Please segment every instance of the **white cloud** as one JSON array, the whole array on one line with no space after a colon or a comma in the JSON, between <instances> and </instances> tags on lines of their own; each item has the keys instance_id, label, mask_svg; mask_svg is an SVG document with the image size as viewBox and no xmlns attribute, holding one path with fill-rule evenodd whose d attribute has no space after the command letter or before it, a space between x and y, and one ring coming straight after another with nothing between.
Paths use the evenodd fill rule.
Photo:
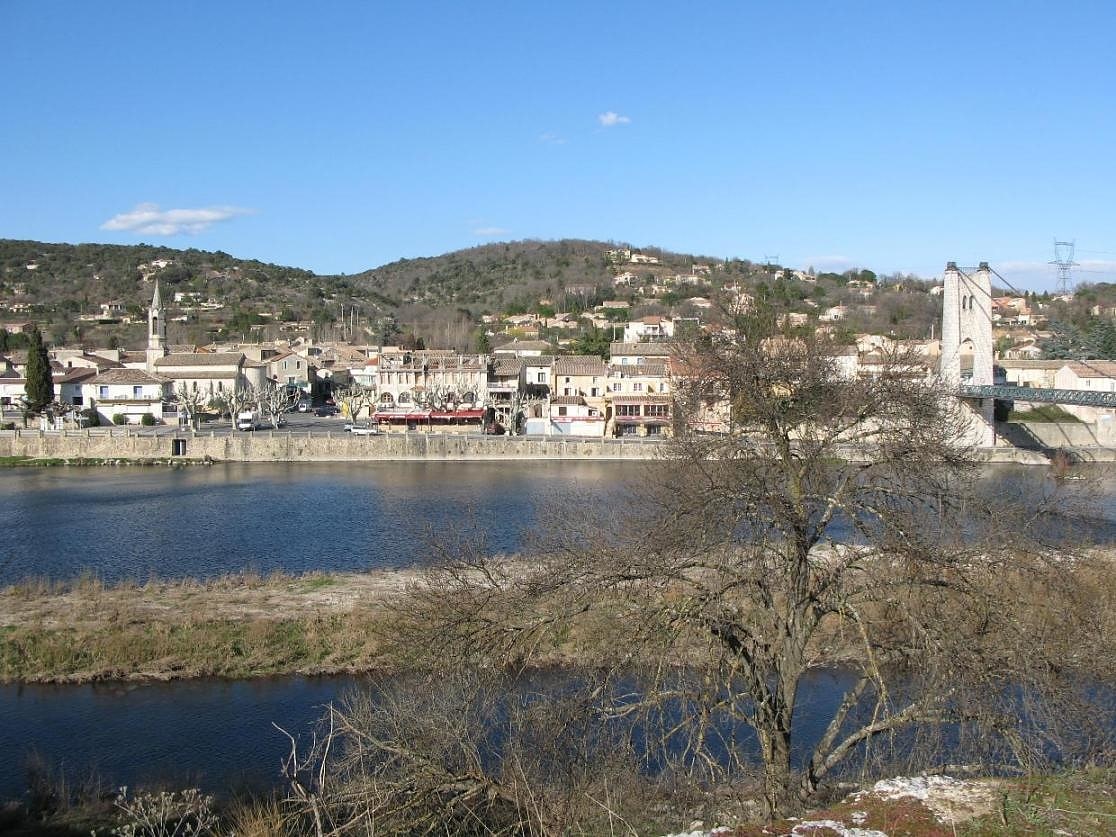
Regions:
<instances>
[{"instance_id":1,"label":"white cloud","mask_svg":"<svg viewBox=\"0 0 1116 837\"><path fill-rule=\"evenodd\" d=\"M538 139L540 143L552 145L563 145L567 143L566 139L552 132L546 132L541 134Z\"/></svg>"},{"instance_id":2,"label":"white cloud","mask_svg":"<svg viewBox=\"0 0 1116 837\"><path fill-rule=\"evenodd\" d=\"M474 236L487 238L503 236L511 232L508 229L494 226L487 226L485 227L479 227L472 230Z\"/></svg>"},{"instance_id":3,"label":"white cloud","mask_svg":"<svg viewBox=\"0 0 1116 837\"><path fill-rule=\"evenodd\" d=\"M606 112L598 115L598 121L604 127L612 127L620 125L624 125L632 123L630 117L611 111Z\"/></svg>"},{"instance_id":4,"label":"white cloud","mask_svg":"<svg viewBox=\"0 0 1116 837\"><path fill-rule=\"evenodd\" d=\"M127 231L139 234L170 236L182 234L197 234L203 232L216 223L226 221L238 216L253 214L254 210L230 206L218 206L190 209L175 209L161 210L157 204L149 203L141 203L129 212L122 213L114 216L101 225L101 229L116 231Z\"/></svg>"}]
</instances>

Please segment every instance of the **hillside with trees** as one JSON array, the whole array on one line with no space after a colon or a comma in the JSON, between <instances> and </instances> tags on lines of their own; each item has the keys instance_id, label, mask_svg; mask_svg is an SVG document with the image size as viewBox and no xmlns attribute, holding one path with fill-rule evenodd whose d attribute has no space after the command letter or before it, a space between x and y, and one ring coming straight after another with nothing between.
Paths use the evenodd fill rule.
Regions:
<instances>
[{"instance_id":1,"label":"hillside with trees","mask_svg":"<svg viewBox=\"0 0 1116 837\"><path fill-rule=\"evenodd\" d=\"M236 258L226 253L145 245L57 244L0 239L0 306L5 320L37 322L47 342L140 347L146 338L145 309L157 277L169 308L170 342L203 344L218 340L268 340L298 335L385 343L424 340L426 344L473 349L485 340L477 329L481 316L533 313L546 318L562 312L579 316L609 300L626 302L628 307L607 312L611 321L664 313L715 320L701 301L725 293L746 294L763 306L813 321L829 307L845 305L850 310L834 336L845 341L854 331L874 331L904 337L926 337L940 314L940 301L926 294L928 284L914 277L879 277L869 269L817 274L739 259L726 260L600 241L570 240L493 243L431 257L405 259L350 275L319 275L304 269ZM886 284L891 293L872 296L876 287Z\"/></svg>"}]
</instances>

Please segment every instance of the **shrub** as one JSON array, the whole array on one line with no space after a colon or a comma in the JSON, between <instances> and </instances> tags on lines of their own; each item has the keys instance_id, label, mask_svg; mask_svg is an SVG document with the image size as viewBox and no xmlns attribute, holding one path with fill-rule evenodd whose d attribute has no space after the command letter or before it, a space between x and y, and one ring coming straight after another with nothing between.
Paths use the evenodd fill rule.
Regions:
<instances>
[{"instance_id":1,"label":"shrub","mask_svg":"<svg viewBox=\"0 0 1116 837\"><path fill-rule=\"evenodd\" d=\"M145 413L141 419L141 425L148 427L156 425L157 423L156 419L150 413Z\"/></svg>"},{"instance_id":2,"label":"shrub","mask_svg":"<svg viewBox=\"0 0 1116 837\"><path fill-rule=\"evenodd\" d=\"M115 414L113 417L113 424L118 425L124 425L126 421L124 414Z\"/></svg>"}]
</instances>

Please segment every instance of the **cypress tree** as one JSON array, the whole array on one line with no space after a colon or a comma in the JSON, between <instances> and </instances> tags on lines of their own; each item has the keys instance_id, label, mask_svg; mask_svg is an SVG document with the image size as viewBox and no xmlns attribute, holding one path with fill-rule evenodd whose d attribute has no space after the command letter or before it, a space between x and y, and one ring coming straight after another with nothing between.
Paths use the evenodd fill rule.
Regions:
<instances>
[{"instance_id":1,"label":"cypress tree","mask_svg":"<svg viewBox=\"0 0 1116 837\"><path fill-rule=\"evenodd\" d=\"M35 328L31 330L27 364L25 392L30 412L41 413L45 407L54 400L54 391L49 358L39 330Z\"/></svg>"}]
</instances>

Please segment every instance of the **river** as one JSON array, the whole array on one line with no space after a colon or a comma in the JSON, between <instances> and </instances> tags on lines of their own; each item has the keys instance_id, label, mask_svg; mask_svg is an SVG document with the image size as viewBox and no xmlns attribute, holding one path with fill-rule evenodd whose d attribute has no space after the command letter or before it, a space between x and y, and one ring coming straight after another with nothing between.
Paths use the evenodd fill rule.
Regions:
<instances>
[{"instance_id":1,"label":"river","mask_svg":"<svg viewBox=\"0 0 1116 837\"><path fill-rule=\"evenodd\" d=\"M412 565L426 554L431 534L473 526L483 529L493 550L512 552L520 545L522 532L561 495L576 494L589 504L622 493L627 482L641 479L653 463L541 461L536 463L434 462L323 464L227 464L181 468L36 468L0 470L0 527L4 540L0 556L0 586L31 577L65 580L89 572L110 583L126 579L142 581L152 577L207 577L249 569L262 573L355 570Z\"/></svg>"},{"instance_id":2,"label":"river","mask_svg":"<svg viewBox=\"0 0 1116 837\"><path fill-rule=\"evenodd\" d=\"M234 465L182 468L36 468L0 470L0 585L35 576L66 581L89 571L108 582L155 577L207 577L240 570L304 572L408 566L426 555L429 534L475 526L485 531L491 548L512 553L521 545L524 533L550 514L559 495L574 495L587 505L623 501L624 493L661 464L545 461L534 463L394 463ZM0 800L19 795L25 788L25 765L33 752L76 777L93 770L109 785L157 782L225 789L275 784L286 743L271 723L304 733L326 703L360 683L358 679L286 677L245 682L209 680L137 685L0 686ZM1096 534L1107 539L1116 515L1116 482L1110 472L1102 472ZM997 468L987 478L1028 492L1043 489L1044 471ZM840 696L843 674L817 673L804 693L804 700L829 704Z\"/></svg>"}]
</instances>

